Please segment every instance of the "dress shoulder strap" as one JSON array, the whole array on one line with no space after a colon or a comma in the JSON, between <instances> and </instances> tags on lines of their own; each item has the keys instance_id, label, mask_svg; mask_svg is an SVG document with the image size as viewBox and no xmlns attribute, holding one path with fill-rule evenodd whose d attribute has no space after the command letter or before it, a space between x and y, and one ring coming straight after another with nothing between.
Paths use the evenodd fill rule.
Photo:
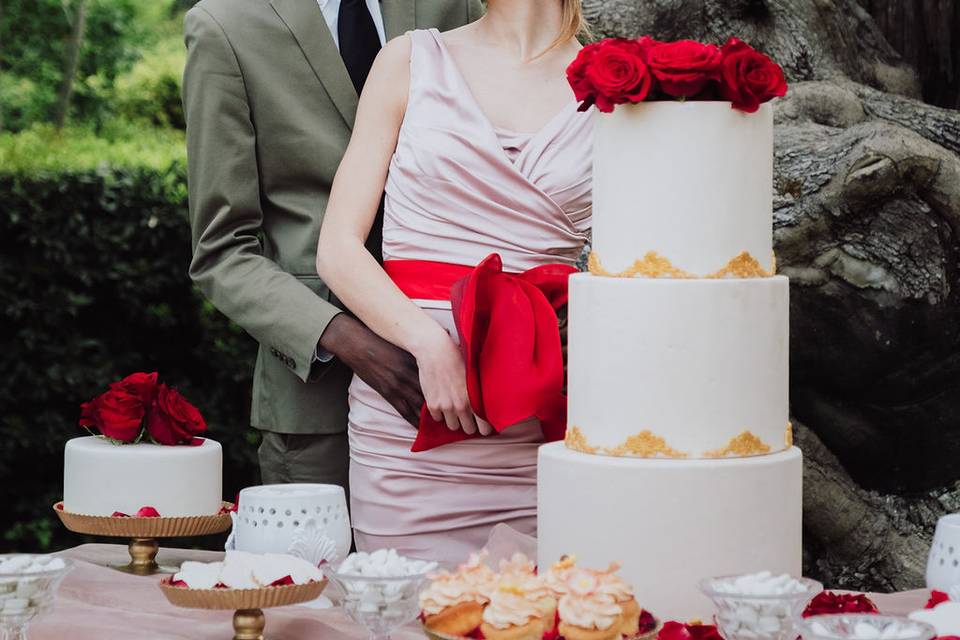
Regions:
<instances>
[{"instance_id":1,"label":"dress shoulder strap","mask_svg":"<svg viewBox=\"0 0 960 640\"><path fill-rule=\"evenodd\" d=\"M408 112L428 101L440 99L449 93L450 89L442 67L444 60L442 45L439 31L435 29L419 29L408 32L411 40L409 92L408 101Z\"/></svg>"}]
</instances>

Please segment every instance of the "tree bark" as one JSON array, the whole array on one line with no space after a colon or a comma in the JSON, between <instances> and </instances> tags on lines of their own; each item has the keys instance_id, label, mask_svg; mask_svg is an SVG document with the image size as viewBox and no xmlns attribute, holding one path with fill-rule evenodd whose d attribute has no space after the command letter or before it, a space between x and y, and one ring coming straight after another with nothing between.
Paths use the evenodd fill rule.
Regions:
<instances>
[{"instance_id":1,"label":"tree bark","mask_svg":"<svg viewBox=\"0 0 960 640\"><path fill-rule=\"evenodd\" d=\"M931 104L955 109L960 108L960 5L954 0L860 0L861 5L871 14L888 41L919 72L924 100Z\"/></svg>"},{"instance_id":2,"label":"tree bark","mask_svg":"<svg viewBox=\"0 0 960 640\"><path fill-rule=\"evenodd\" d=\"M599 35L635 36L648 33L660 39L694 38L718 43L735 34L765 51L783 65L792 84L788 96L775 104L774 238L782 273L791 277L791 410L800 428L797 439L805 454L805 525L806 571L831 585L863 589L903 589L922 585L926 551L938 515L960 506L956 464L960 450L960 212L960 112L922 103L916 74L890 46L867 11L855 0L583 0L584 8Z\"/></svg>"},{"instance_id":3,"label":"tree bark","mask_svg":"<svg viewBox=\"0 0 960 640\"><path fill-rule=\"evenodd\" d=\"M59 130L63 127L67 118L76 75L79 66L80 54L85 30L86 16L86 0L76 0L76 6L70 21L71 33L64 61L63 75L60 86L54 112L54 124Z\"/></svg>"}]
</instances>

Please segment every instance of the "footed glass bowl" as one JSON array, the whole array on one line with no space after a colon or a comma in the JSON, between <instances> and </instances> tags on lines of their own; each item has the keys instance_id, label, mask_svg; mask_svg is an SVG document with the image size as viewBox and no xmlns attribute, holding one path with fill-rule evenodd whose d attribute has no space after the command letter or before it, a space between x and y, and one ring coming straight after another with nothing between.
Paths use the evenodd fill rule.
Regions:
<instances>
[{"instance_id":1,"label":"footed glass bowl","mask_svg":"<svg viewBox=\"0 0 960 640\"><path fill-rule=\"evenodd\" d=\"M931 625L904 617L869 614L829 614L808 617L796 621L796 628L803 640L931 640L936 637L936 629Z\"/></svg>"},{"instance_id":2,"label":"footed glass bowl","mask_svg":"<svg viewBox=\"0 0 960 640\"><path fill-rule=\"evenodd\" d=\"M811 579L803 578L798 579L805 587L804 591L796 593L768 594L762 595L732 592L720 586L734 581L738 576L723 576L704 580L700 584L700 590L712 600L717 608L716 621L719 630L726 640L785 640L796 636L793 623L813 597L824 589L822 584Z\"/></svg>"},{"instance_id":3,"label":"footed glass bowl","mask_svg":"<svg viewBox=\"0 0 960 640\"><path fill-rule=\"evenodd\" d=\"M25 565L19 568L0 573L0 640L22 640L26 638L26 627L33 620L49 613L52 608L56 591L62 579L72 566L68 560L57 558L58 562L51 568L42 567L55 559L51 555L9 554L0 556L0 564L5 564L9 559Z\"/></svg>"},{"instance_id":4,"label":"footed glass bowl","mask_svg":"<svg viewBox=\"0 0 960 640\"><path fill-rule=\"evenodd\" d=\"M395 629L415 619L419 613L419 596L428 579L428 572L398 577L379 577L344 574L325 567L325 572L339 597L340 605L352 619L367 629L371 640L387 640Z\"/></svg>"}]
</instances>

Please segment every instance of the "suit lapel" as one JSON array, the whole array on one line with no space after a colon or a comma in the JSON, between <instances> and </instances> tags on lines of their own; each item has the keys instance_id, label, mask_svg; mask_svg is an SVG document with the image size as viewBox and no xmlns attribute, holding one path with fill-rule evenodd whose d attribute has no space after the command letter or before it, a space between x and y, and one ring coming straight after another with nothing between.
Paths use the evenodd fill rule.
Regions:
<instances>
[{"instance_id":1,"label":"suit lapel","mask_svg":"<svg viewBox=\"0 0 960 640\"><path fill-rule=\"evenodd\" d=\"M358 96L340 56L339 51L320 10L317 0L271 0L271 5L293 35L315 74L323 85L348 127L352 128L356 113ZM412 0L396 0L398 4L403 4L407 1L412 5Z\"/></svg>"},{"instance_id":2,"label":"suit lapel","mask_svg":"<svg viewBox=\"0 0 960 640\"><path fill-rule=\"evenodd\" d=\"M416 28L415 0L381 0L381 9L384 21L385 34L388 41L408 31Z\"/></svg>"}]
</instances>

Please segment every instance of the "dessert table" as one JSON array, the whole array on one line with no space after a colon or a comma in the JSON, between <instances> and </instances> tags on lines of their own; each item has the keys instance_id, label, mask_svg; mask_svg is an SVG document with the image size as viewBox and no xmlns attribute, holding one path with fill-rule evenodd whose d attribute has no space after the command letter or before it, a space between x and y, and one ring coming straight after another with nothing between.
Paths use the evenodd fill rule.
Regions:
<instances>
[{"instance_id":1,"label":"dessert table","mask_svg":"<svg viewBox=\"0 0 960 640\"><path fill-rule=\"evenodd\" d=\"M223 640L232 637L232 611L211 611L178 608L168 603L158 587L160 576L141 577L119 572L106 566L126 563L128 554L126 545L106 544L86 544L56 554L74 560L74 565L61 584L53 613L28 627L28 640L112 640L158 640L162 639ZM330 640L366 640L367 632L351 621L338 609L314 609L304 605L268 609L266 635L270 640L301 640L311 638ZM187 560L210 562L222 559L222 552L161 548L157 561L164 565L177 565ZM424 636L417 625L393 633L394 640L422 640Z\"/></svg>"},{"instance_id":2,"label":"dessert table","mask_svg":"<svg viewBox=\"0 0 960 640\"><path fill-rule=\"evenodd\" d=\"M73 560L75 565L60 587L54 612L29 627L28 640L60 640L68 637L74 640L157 640L161 639L222 640L231 636L232 611L212 611L181 609L169 604L158 588L159 576L141 577L119 572L103 565L124 564L128 555L126 545L102 544L86 544L58 553L63 557ZM268 610L266 636L271 640L302 640L310 638L329 640L366 640L366 631L351 621L339 609L318 609L300 605ZM922 607L929 596L925 589L893 594L869 594L884 613L903 614ZM161 548L158 559L162 564L177 565L186 560L210 562L221 559L223 554L219 552ZM393 640L424 640L418 624L412 624L392 634Z\"/></svg>"}]
</instances>

